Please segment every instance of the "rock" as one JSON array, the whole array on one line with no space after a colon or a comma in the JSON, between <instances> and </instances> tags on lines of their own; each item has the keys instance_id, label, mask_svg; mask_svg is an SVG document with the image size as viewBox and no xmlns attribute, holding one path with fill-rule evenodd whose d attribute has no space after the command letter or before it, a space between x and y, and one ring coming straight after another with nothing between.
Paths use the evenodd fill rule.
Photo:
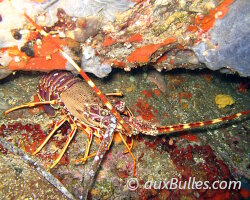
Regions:
<instances>
[{"instance_id":1,"label":"rock","mask_svg":"<svg viewBox=\"0 0 250 200\"><path fill-rule=\"evenodd\" d=\"M212 36L209 41L202 42L197 45L193 49L201 62L205 63L207 67L213 70L223 69L224 72L238 72L240 76L249 77L250 75L250 35L250 14L249 10L250 6L250 1L246 0L239 1L235 1L230 7L227 15L223 18L216 21L213 28L207 33Z\"/></svg>"}]
</instances>

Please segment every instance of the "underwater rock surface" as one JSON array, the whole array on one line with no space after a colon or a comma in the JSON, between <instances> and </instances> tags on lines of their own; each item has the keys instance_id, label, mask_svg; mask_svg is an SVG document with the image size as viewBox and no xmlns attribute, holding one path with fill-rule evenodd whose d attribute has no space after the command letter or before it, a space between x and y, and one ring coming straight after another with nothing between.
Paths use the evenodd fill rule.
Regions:
<instances>
[{"instance_id":1,"label":"underwater rock surface","mask_svg":"<svg viewBox=\"0 0 250 200\"><path fill-rule=\"evenodd\" d=\"M246 0L242 0L240 1L236 1L230 6L228 14L222 19L216 21L214 26L208 33L211 37L210 43L202 42L195 47L193 49L201 62L205 63L209 69L216 70L226 68L222 71L229 72L229 69L237 72L242 76L246 77L250 76L250 45L250 1Z\"/></svg>"}]
</instances>

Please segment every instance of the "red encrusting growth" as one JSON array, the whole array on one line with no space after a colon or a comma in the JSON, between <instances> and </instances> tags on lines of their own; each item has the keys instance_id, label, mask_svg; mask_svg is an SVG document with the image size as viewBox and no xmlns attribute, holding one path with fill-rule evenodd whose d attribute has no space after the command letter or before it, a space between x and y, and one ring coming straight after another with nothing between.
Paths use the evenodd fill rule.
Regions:
<instances>
[{"instance_id":1,"label":"red encrusting growth","mask_svg":"<svg viewBox=\"0 0 250 200\"><path fill-rule=\"evenodd\" d=\"M142 36L139 34L135 34L131 36L128 40L128 42L142 42L143 40Z\"/></svg>"},{"instance_id":2,"label":"red encrusting growth","mask_svg":"<svg viewBox=\"0 0 250 200\"><path fill-rule=\"evenodd\" d=\"M152 98L152 92L149 90L143 90L141 93L147 97L150 98Z\"/></svg>"},{"instance_id":3,"label":"red encrusting growth","mask_svg":"<svg viewBox=\"0 0 250 200\"><path fill-rule=\"evenodd\" d=\"M28 41L30 41L38 39L40 35L40 33L36 31L30 31L29 38L28 36Z\"/></svg>"},{"instance_id":4,"label":"red encrusting growth","mask_svg":"<svg viewBox=\"0 0 250 200\"><path fill-rule=\"evenodd\" d=\"M186 93L178 93L179 101L180 102L181 102L181 98L188 99L190 99L192 97L192 93L188 92L184 92Z\"/></svg>"},{"instance_id":5,"label":"red encrusting growth","mask_svg":"<svg viewBox=\"0 0 250 200\"><path fill-rule=\"evenodd\" d=\"M236 85L236 91L244 94L247 94L247 91L250 87L250 83L248 82L244 83L242 82L241 81L239 85Z\"/></svg>"},{"instance_id":6,"label":"red encrusting growth","mask_svg":"<svg viewBox=\"0 0 250 200\"><path fill-rule=\"evenodd\" d=\"M161 91L159 89L155 89L154 88L153 93L159 97L160 95L161 97Z\"/></svg>"},{"instance_id":7,"label":"red encrusting growth","mask_svg":"<svg viewBox=\"0 0 250 200\"><path fill-rule=\"evenodd\" d=\"M39 124L30 124L22 125L24 124L17 122L19 123L4 125L4 124L0 126L0 133L1 137L13 137L17 132L20 136L21 134L22 139L19 143L18 141L18 147L25 149L25 152L32 153L34 152L37 147L38 146L43 142L46 137L46 135L42 130ZM56 145L54 146L59 147L63 144L64 144L67 137L67 131L69 127L65 125L60 128L63 138L59 140L55 139L57 138L52 138L51 141ZM45 161L55 160L58 156L57 152L51 153L44 153L40 152L40 153L36 155L41 158ZM60 165L65 165L69 164L68 154L64 154L64 155L60 161ZM11 138L9 141L12 140Z\"/></svg>"},{"instance_id":8,"label":"red encrusting growth","mask_svg":"<svg viewBox=\"0 0 250 200\"><path fill-rule=\"evenodd\" d=\"M142 99L138 99L137 104L136 102L137 111L141 117L145 120L150 121L156 118L155 113L156 115L158 111L157 110L153 108L154 107L143 100Z\"/></svg>"},{"instance_id":9,"label":"red encrusting growth","mask_svg":"<svg viewBox=\"0 0 250 200\"><path fill-rule=\"evenodd\" d=\"M165 54L163 55L159 58L158 58L156 62L159 63L163 62L163 61L167 60L168 56Z\"/></svg>"},{"instance_id":10,"label":"red encrusting growth","mask_svg":"<svg viewBox=\"0 0 250 200\"><path fill-rule=\"evenodd\" d=\"M125 62L117 61L118 60L113 60L113 62L114 66L118 67L122 67L122 68L126 67L126 63Z\"/></svg>"},{"instance_id":11,"label":"red encrusting growth","mask_svg":"<svg viewBox=\"0 0 250 200\"><path fill-rule=\"evenodd\" d=\"M54 42L52 43L49 38L45 37L42 39L42 43L40 47L36 44L33 45L34 53L34 57L30 57L26 56L24 52L19 51L17 48L14 52L14 48L7 50L9 54L13 57L13 59L9 64L8 68L12 70L19 70L32 71L36 70L41 71L46 71L51 70L60 69L64 70L66 66L67 60L60 54L58 46L62 45L66 45L66 41L63 39L58 38L60 37L53 37ZM13 56L19 56L19 62L15 61L15 57Z\"/></svg>"},{"instance_id":12,"label":"red encrusting growth","mask_svg":"<svg viewBox=\"0 0 250 200\"><path fill-rule=\"evenodd\" d=\"M224 0L219 6L209 11L208 15L204 16L204 15L197 14L194 21L194 24L189 26L187 30L193 32L199 31L200 34L207 32L210 28L212 28L217 18L220 19L224 17L227 13L230 5L235 1L233 0Z\"/></svg>"},{"instance_id":13,"label":"red encrusting growth","mask_svg":"<svg viewBox=\"0 0 250 200\"><path fill-rule=\"evenodd\" d=\"M199 142L199 140L197 136L189 133L188 132L184 132L180 137L184 139L186 139L190 141L191 142Z\"/></svg>"},{"instance_id":14,"label":"red encrusting growth","mask_svg":"<svg viewBox=\"0 0 250 200\"><path fill-rule=\"evenodd\" d=\"M116 43L118 41L109 36L107 36L104 40L104 42L102 44L103 48L104 47L110 46Z\"/></svg>"},{"instance_id":15,"label":"red encrusting growth","mask_svg":"<svg viewBox=\"0 0 250 200\"><path fill-rule=\"evenodd\" d=\"M250 190L246 189L243 189L243 187L240 191L240 193L244 199L249 199L250 195Z\"/></svg>"},{"instance_id":16,"label":"red encrusting growth","mask_svg":"<svg viewBox=\"0 0 250 200\"><path fill-rule=\"evenodd\" d=\"M157 51L160 48L164 46L166 46L177 41L176 40L174 37L170 37L163 42L158 44L153 44L145 46L138 48L129 55L127 59L129 63L146 63L150 61L150 59L151 55Z\"/></svg>"},{"instance_id":17,"label":"red encrusting growth","mask_svg":"<svg viewBox=\"0 0 250 200\"><path fill-rule=\"evenodd\" d=\"M213 124L218 123L225 121L234 119L243 115L247 115L250 114L250 110L242 112L236 114L224 117L210 120L209 121L199 122L184 124L175 125L165 126L161 126L157 128L158 132L161 133L167 133L176 132L188 129L194 128L201 127Z\"/></svg>"}]
</instances>

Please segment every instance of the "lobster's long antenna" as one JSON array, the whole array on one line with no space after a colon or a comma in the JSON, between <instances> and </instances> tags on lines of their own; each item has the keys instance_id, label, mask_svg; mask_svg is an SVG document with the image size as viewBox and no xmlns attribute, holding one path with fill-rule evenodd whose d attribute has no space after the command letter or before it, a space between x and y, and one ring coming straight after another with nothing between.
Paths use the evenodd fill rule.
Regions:
<instances>
[{"instance_id":1,"label":"lobster's long antenna","mask_svg":"<svg viewBox=\"0 0 250 200\"><path fill-rule=\"evenodd\" d=\"M111 103L110 103L106 97L94 83L87 75L78 65L61 47L61 46L56 43L53 38L53 37L43 30L43 28L37 24L36 23L33 19L26 14L22 9L18 8L12 4L13 7L25 16L26 19L32 23L32 25L36 27L36 28L42 35L46 37L58 48L61 53L69 63L71 63L73 66L85 80L92 89L94 90L101 100L105 105L111 112L116 118L117 120L123 127L126 131L129 136L133 135L132 134L131 128L127 124L122 118L119 113L115 110Z\"/></svg>"},{"instance_id":2,"label":"lobster's long antenna","mask_svg":"<svg viewBox=\"0 0 250 200\"><path fill-rule=\"evenodd\" d=\"M214 119L208 121L198 122L182 124L175 125L163 126L157 127L158 133L165 134L180 131L188 129L196 128L210 125L218 123L225 121L231 120L239 117L243 115L247 115L250 114L250 110L248 110L246 111L237 113L233 115L223 117Z\"/></svg>"}]
</instances>

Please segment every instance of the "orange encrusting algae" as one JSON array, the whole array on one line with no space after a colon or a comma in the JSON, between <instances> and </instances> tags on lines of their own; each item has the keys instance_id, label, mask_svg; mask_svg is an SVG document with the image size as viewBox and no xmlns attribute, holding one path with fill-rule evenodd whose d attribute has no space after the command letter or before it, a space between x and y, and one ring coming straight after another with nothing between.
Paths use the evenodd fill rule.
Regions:
<instances>
[{"instance_id":1,"label":"orange encrusting algae","mask_svg":"<svg viewBox=\"0 0 250 200\"><path fill-rule=\"evenodd\" d=\"M58 38L60 37L53 37L53 44L50 39L46 37L44 37L42 41L42 43L40 47L36 45L34 45L34 49L35 53L36 54L40 56L45 56L50 55L59 51L58 46L66 46L66 41L63 39Z\"/></svg>"},{"instance_id":2,"label":"orange encrusting algae","mask_svg":"<svg viewBox=\"0 0 250 200\"><path fill-rule=\"evenodd\" d=\"M124 62L119 61L115 60L113 60L113 65L117 67L122 67L122 68L126 67L126 63Z\"/></svg>"},{"instance_id":3,"label":"orange encrusting algae","mask_svg":"<svg viewBox=\"0 0 250 200\"><path fill-rule=\"evenodd\" d=\"M161 91L158 89L154 89L153 92L155 95L159 97L160 95L161 97Z\"/></svg>"},{"instance_id":4,"label":"orange encrusting algae","mask_svg":"<svg viewBox=\"0 0 250 200\"><path fill-rule=\"evenodd\" d=\"M163 55L159 58L157 59L156 63L161 63L166 60L167 60L168 56L165 54Z\"/></svg>"},{"instance_id":5,"label":"orange encrusting algae","mask_svg":"<svg viewBox=\"0 0 250 200\"><path fill-rule=\"evenodd\" d=\"M42 71L47 71L57 69L65 69L67 61L60 53L59 50L55 44L50 42L50 39L49 41L46 37L44 38L43 38L41 46L39 46L35 44L33 45L34 53L34 57L29 57L25 55L26 54L16 49L15 52L13 48L8 50L8 52L12 57L12 55L19 56L19 61L17 62L13 56L13 58L8 67L9 69L14 70L22 70L31 71L35 70ZM59 38L60 37L55 37L54 39L56 44L61 45L66 45L66 41Z\"/></svg>"},{"instance_id":6,"label":"orange encrusting algae","mask_svg":"<svg viewBox=\"0 0 250 200\"><path fill-rule=\"evenodd\" d=\"M188 31L195 32L198 30L202 33L204 33L208 31L209 29L213 27L215 22L217 18L220 19L224 17L227 13L230 5L235 1L233 0L224 0L219 6L209 11L208 15L204 16L199 14L196 15L195 19L194 24L189 26L188 29Z\"/></svg>"},{"instance_id":7,"label":"orange encrusting algae","mask_svg":"<svg viewBox=\"0 0 250 200\"><path fill-rule=\"evenodd\" d=\"M128 42L142 42L143 40L142 36L140 35L142 34L135 34L131 36L128 40Z\"/></svg>"},{"instance_id":8,"label":"orange encrusting algae","mask_svg":"<svg viewBox=\"0 0 250 200\"><path fill-rule=\"evenodd\" d=\"M171 37L167 39L162 43L149 45L139 48L138 48L129 55L127 59L129 63L145 63L149 62L150 58L150 56L154 53L160 48L167 45L175 42L177 40L173 37Z\"/></svg>"},{"instance_id":9,"label":"orange encrusting algae","mask_svg":"<svg viewBox=\"0 0 250 200\"><path fill-rule=\"evenodd\" d=\"M107 36L104 40L104 42L102 44L103 48L104 47L110 46L116 43L118 41L109 36Z\"/></svg>"}]
</instances>

